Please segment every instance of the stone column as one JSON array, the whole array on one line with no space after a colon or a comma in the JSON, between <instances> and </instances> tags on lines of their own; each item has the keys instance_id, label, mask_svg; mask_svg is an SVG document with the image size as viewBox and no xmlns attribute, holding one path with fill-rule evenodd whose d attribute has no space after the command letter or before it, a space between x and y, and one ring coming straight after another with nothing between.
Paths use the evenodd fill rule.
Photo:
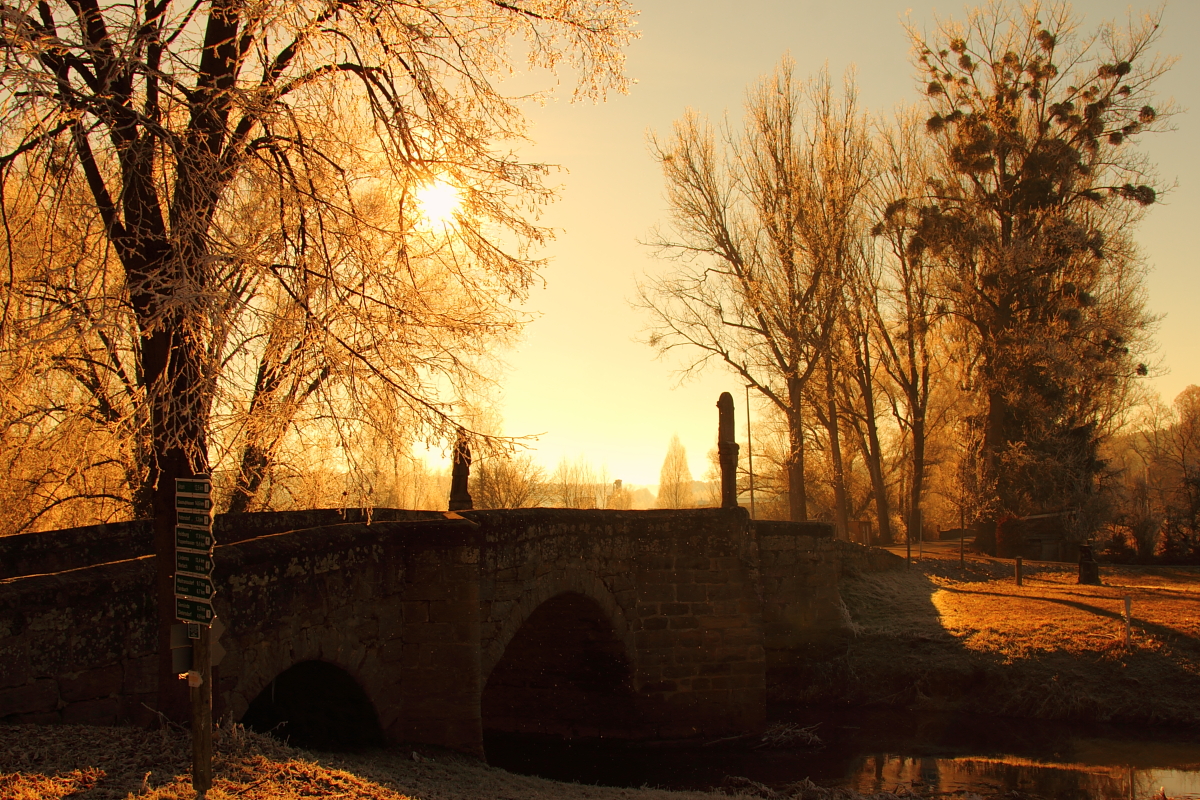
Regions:
<instances>
[{"instance_id":1,"label":"stone column","mask_svg":"<svg viewBox=\"0 0 1200 800\"><path fill-rule=\"evenodd\" d=\"M719 412L718 452L721 472L721 508L738 508L736 477L739 450L739 446L736 442L734 424L734 403L730 393L724 392L720 395L717 405Z\"/></svg>"}]
</instances>

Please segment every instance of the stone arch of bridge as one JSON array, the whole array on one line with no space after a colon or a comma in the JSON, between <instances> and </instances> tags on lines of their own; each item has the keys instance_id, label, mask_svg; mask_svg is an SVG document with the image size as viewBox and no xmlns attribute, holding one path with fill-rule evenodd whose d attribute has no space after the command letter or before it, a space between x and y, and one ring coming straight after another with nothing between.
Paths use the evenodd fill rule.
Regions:
<instances>
[{"instance_id":1,"label":"stone arch of bridge","mask_svg":"<svg viewBox=\"0 0 1200 800\"><path fill-rule=\"evenodd\" d=\"M252 701L241 721L246 727L261 733L269 733L295 746L326 751L356 751L367 747L384 745L385 741L376 709L361 684L342 668L325 660L306 660L293 665L278 675Z\"/></svg>"},{"instance_id":2,"label":"stone arch of bridge","mask_svg":"<svg viewBox=\"0 0 1200 800\"><path fill-rule=\"evenodd\" d=\"M636 647L626 613L633 613L633 608L625 609L602 579L592 573L581 570L552 570L534 579L532 583L508 611L504 619L497 621L502 623L497 636L483 651L481 661L481 686L485 686L492 671L517 633L533 613L546 602L561 594L572 593L583 595L596 603L622 643L631 668L636 676Z\"/></svg>"},{"instance_id":3,"label":"stone arch of bridge","mask_svg":"<svg viewBox=\"0 0 1200 800\"><path fill-rule=\"evenodd\" d=\"M394 721L395 714L387 702L381 702L380 695L386 688L370 677L388 674L378 662L378 654L369 650L356 640L346 627L333 625L311 626L298 631L286 624L274 631L257 629L244 633L232 641L228 649L238 651L240 666L236 673L240 677L228 693L228 710L234 720L241 720L257 697L284 673L302 663L319 662L328 664L342 672L359 686L377 713L379 721L386 731Z\"/></svg>"}]
</instances>

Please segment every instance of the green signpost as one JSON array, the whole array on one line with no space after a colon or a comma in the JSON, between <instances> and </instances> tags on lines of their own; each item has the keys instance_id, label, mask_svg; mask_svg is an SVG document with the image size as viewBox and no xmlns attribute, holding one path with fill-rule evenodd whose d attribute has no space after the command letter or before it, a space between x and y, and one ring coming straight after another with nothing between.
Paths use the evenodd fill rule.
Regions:
<instances>
[{"instance_id":1,"label":"green signpost","mask_svg":"<svg viewBox=\"0 0 1200 800\"><path fill-rule=\"evenodd\" d=\"M184 551L207 554L211 552L214 541L210 530L202 528L196 528L176 527L176 544L177 552Z\"/></svg>"},{"instance_id":2,"label":"green signpost","mask_svg":"<svg viewBox=\"0 0 1200 800\"><path fill-rule=\"evenodd\" d=\"M215 589L210 578L185 575L177 573L175 577L175 592L177 600L182 599L198 600L208 602L215 593Z\"/></svg>"},{"instance_id":3,"label":"green signpost","mask_svg":"<svg viewBox=\"0 0 1200 800\"><path fill-rule=\"evenodd\" d=\"M212 645L210 628L216 621L212 603L216 590L213 578L213 552L211 482L208 476L197 476L176 481L176 541L174 585L176 617L187 624L187 638L192 640L191 668L186 675L191 692L193 753L192 784L198 798L204 798L212 783L211 757Z\"/></svg>"},{"instance_id":4,"label":"green signpost","mask_svg":"<svg viewBox=\"0 0 1200 800\"><path fill-rule=\"evenodd\" d=\"M176 554L176 572L194 575L207 576L211 574L213 566L212 558L207 554L180 550Z\"/></svg>"}]
</instances>

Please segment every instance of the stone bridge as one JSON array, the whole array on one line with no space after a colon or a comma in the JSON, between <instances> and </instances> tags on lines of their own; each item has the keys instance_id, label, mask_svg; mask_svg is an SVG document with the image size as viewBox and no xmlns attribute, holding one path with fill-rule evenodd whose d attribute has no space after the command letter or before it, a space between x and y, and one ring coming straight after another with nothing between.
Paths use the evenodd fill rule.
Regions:
<instances>
[{"instance_id":1,"label":"stone bridge","mask_svg":"<svg viewBox=\"0 0 1200 800\"><path fill-rule=\"evenodd\" d=\"M220 641L228 654L215 670L214 713L264 730L279 725L315 746L393 741L419 742L481 753L484 730L547 733L573 737L676 738L745 732L764 725L772 670L811 643L840 634L845 624L837 583L842 570L882 568L890 554L834 540L829 524L752 522L742 509L623 511L534 509L464 512L457 520L436 512L289 512L217 517L217 616L228 626ZM148 523L139 522L0 538L0 722L149 723L156 704L153 564Z\"/></svg>"}]
</instances>

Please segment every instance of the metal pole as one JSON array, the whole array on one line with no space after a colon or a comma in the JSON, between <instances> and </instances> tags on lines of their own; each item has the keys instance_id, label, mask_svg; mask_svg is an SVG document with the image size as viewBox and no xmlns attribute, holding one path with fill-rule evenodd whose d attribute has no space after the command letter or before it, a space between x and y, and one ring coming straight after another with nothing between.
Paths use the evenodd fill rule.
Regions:
<instances>
[{"instance_id":1,"label":"metal pole","mask_svg":"<svg viewBox=\"0 0 1200 800\"><path fill-rule=\"evenodd\" d=\"M965 566L965 536L966 532L965 525L965 496L960 495L960 560L960 568ZM965 468L963 471L965 477Z\"/></svg>"},{"instance_id":2,"label":"metal pole","mask_svg":"<svg viewBox=\"0 0 1200 800\"><path fill-rule=\"evenodd\" d=\"M1124 611L1125 633L1125 646L1129 647L1131 643L1131 596L1124 596Z\"/></svg>"},{"instance_id":3,"label":"metal pole","mask_svg":"<svg viewBox=\"0 0 1200 800\"><path fill-rule=\"evenodd\" d=\"M745 385L746 405L747 433L747 447L749 478L750 508L750 519L756 518L755 507L755 499L752 444L751 427L749 384Z\"/></svg>"},{"instance_id":4,"label":"metal pole","mask_svg":"<svg viewBox=\"0 0 1200 800\"><path fill-rule=\"evenodd\" d=\"M906 567L911 565L911 549L912 527L913 512L910 510L909 524L906 525Z\"/></svg>"},{"instance_id":5,"label":"metal pole","mask_svg":"<svg viewBox=\"0 0 1200 800\"><path fill-rule=\"evenodd\" d=\"M198 800L203 800L212 784L212 676L210 641L211 632L208 626L200 625L200 637L193 642L194 665L193 670L199 673L199 685L191 686L193 763L192 768L192 785Z\"/></svg>"}]
</instances>

